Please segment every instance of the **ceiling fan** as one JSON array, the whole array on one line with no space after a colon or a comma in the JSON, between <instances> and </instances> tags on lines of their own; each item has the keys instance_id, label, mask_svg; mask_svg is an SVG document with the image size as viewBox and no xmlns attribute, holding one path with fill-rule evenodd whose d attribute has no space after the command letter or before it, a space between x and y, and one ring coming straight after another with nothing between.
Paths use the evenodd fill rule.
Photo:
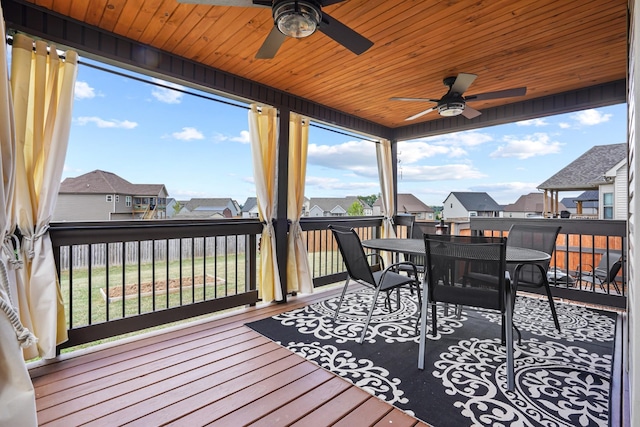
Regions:
<instances>
[{"instance_id":1,"label":"ceiling fan","mask_svg":"<svg viewBox=\"0 0 640 427\"><path fill-rule=\"evenodd\" d=\"M270 59L274 57L287 36L295 38L303 38L309 36L318 30L358 55L364 52L373 45L371 41L322 11L322 7L342 2L343 0L199 0L176 0L181 3L205 4L219 6L258 7L271 7L274 21L274 26L256 55L256 59Z\"/></svg>"},{"instance_id":2,"label":"ceiling fan","mask_svg":"<svg viewBox=\"0 0 640 427\"><path fill-rule=\"evenodd\" d=\"M448 91L441 99L421 98L414 98L394 97L389 100L431 102L437 103L437 105L405 119L407 121L413 120L431 112L437 110L441 116L448 117L462 115L468 119L472 119L480 115L481 112L467 105L467 101L485 100L521 96L526 95L526 87L522 87L478 94L475 95L463 96L464 93L477 77L475 74L459 73L457 77L448 77L443 80L444 85L450 88Z\"/></svg>"}]
</instances>

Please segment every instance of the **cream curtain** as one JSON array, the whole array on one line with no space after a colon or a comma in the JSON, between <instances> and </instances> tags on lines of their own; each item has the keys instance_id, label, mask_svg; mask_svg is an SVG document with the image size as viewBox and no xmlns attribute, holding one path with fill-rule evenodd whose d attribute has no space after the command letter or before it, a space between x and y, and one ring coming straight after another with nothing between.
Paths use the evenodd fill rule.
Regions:
<instances>
[{"instance_id":1,"label":"cream curtain","mask_svg":"<svg viewBox=\"0 0 640 427\"><path fill-rule=\"evenodd\" d=\"M276 254L275 234L273 225L277 187L276 179L277 159L278 127L278 117L276 108L265 106L259 107L252 103L249 113L249 126L252 151L253 164L259 214L260 219L264 224L260 246L260 295L263 301L270 302L274 300L283 300L281 285Z\"/></svg>"},{"instance_id":2,"label":"cream curtain","mask_svg":"<svg viewBox=\"0 0 640 427\"><path fill-rule=\"evenodd\" d=\"M20 312L23 323L32 330L38 338L38 343L25 351L25 357L30 358L38 355L44 358L54 358L56 345L67 340L67 331L63 307L48 229L53 213L61 179L70 130L74 88L77 72L77 54L72 51L66 52L64 61L59 57L55 48L42 41L35 41L18 33L14 38L12 57L11 82L16 126L16 187L14 197L14 213L19 230L23 236L21 254L25 265L18 277L18 293L23 295L20 299Z\"/></svg>"},{"instance_id":3,"label":"cream curtain","mask_svg":"<svg viewBox=\"0 0 640 427\"><path fill-rule=\"evenodd\" d=\"M298 114L291 112L290 121L289 158L288 181L288 200L287 213L290 224L287 247L287 291L309 293L313 292L313 283L308 261L308 254L302 236L300 221L304 200L309 127L309 119Z\"/></svg>"},{"instance_id":4,"label":"cream curtain","mask_svg":"<svg viewBox=\"0 0 640 427\"><path fill-rule=\"evenodd\" d=\"M17 292L14 270L8 271L6 267L16 260L9 235L13 232L12 208L15 180L16 145L13 108L8 72L6 43L0 43L0 174L3 180L0 186L0 199L2 203L0 210L0 234L3 246L0 252L0 426L37 426L35 392L23 358L21 347L32 345L36 338L21 323L14 298ZM6 34L1 6L0 8L0 34Z\"/></svg>"},{"instance_id":5,"label":"cream curtain","mask_svg":"<svg viewBox=\"0 0 640 427\"><path fill-rule=\"evenodd\" d=\"M376 151L381 192L382 206L384 217L382 227L382 238L389 238L396 237L394 229L393 216L395 212L394 197L393 164L392 159L391 144L389 140L383 139L376 146Z\"/></svg>"}]
</instances>

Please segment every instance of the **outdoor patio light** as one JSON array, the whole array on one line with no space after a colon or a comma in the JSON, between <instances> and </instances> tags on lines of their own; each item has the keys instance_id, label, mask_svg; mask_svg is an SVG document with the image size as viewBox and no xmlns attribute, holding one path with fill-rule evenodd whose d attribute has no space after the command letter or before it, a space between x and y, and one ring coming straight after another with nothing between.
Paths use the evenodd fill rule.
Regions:
<instances>
[{"instance_id":1,"label":"outdoor patio light","mask_svg":"<svg viewBox=\"0 0 640 427\"><path fill-rule=\"evenodd\" d=\"M275 6L273 10L274 19L279 31L285 35L296 38L303 38L309 36L315 32L321 19L321 15L320 8L316 6L313 2L301 1L287 1L285 0Z\"/></svg>"},{"instance_id":2,"label":"outdoor patio light","mask_svg":"<svg viewBox=\"0 0 640 427\"><path fill-rule=\"evenodd\" d=\"M461 115L465 107L465 103L461 102L451 101L453 102L448 102L440 104L436 107L438 111L441 116L449 117L454 116Z\"/></svg>"}]
</instances>

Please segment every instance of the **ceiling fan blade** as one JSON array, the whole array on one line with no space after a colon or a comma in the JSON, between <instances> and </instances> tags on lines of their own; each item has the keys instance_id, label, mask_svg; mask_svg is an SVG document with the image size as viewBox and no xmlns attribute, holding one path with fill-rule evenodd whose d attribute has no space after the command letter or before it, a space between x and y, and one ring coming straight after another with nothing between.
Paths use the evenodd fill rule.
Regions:
<instances>
[{"instance_id":1,"label":"ceiling fan blade","mask_svg":"<svg viewBox=\"0 0 640 427\"><path fill-rule=\"evenodd\" d=\"M431 112L436 108L432 107L419 113L409 117L404 120L407 121L413 120L427 114Z\"/></svg>"},{"instance_id":2,"label":"ceiling fan blade","mask_svg":"<svg viewBox=\"0 0 640 427\"><path fill-rule=\"evenodd\" d=\"M254 2L253 0L177 0L178 3L196 4L200 4L216 6L231 6L244 7L265 6L270 7L272 2L268 1L258 1Z\"/></svg>"},{"instance_id":3,"label":"ceiling fan blade","mask_svg":"<svg viewBox=\"0 0 640 427\"><path fill-rule=\"evenodd\" d=\"M286 38L286 36L279 31L275 25L269 34L258 51L255 57L257 59L271 59L274 57Z\"/></svg>"},{"instance_id":4,"label":"ceiling fan blade","mask_svg":"<svg viewBox=\"0 0 640 427\"><path fill-rule=\"evenodd\" d=\"M468 119L472 119L482 114L481 113L481 112L467 105L465 105L465 107L461 114Z\"/></svg>"},{"instance_id":5,"label":"ceiling fan blade","mask_svg":"<svg viewBox=\"0 0 640 427\"><path fill-rule=\"evenodd\" d=\"M516 88L484 93L469 96L465 97L465 101L476 100L486 100L493 99L510 97L523 96L526 94L526 87L519 87L521 88Z\"/></svg>"},{"instance_id":6,"label":"ceiling fan blade","mask_svg":"<svg viewBox=\"0 0 640 427\"><path fill-rule=\"evenodd\" d=\"M437 99L423 98L416 98L398 97L393 97L388 100L397 101L411 101L430 102L439 102L439 100Z\"/></svg>"},{"instance_id":7,"label":"ceiling fan blade","mask_svg":"<svg viewBox=\"0 0 640 427\"><path fill-rule=\"evenodd\" d=\"M459 73L456 79L451 87L450 92L453 93L463 94L467 89L474 81L478 76L474 74L463 73Z\"/></svg>"},{"instance_id":8,"label":"ceiling fan blade","mask_svg":"<svg viewBox=\"0 0 640 427\"><path fill-rule=\"evenodd\" d=\"M323 13L321 22L318 29L326 35L358 55L363 53L371 47L374 43L369 40L337 20L324 13Z\"/></svg>"}]
</instances>

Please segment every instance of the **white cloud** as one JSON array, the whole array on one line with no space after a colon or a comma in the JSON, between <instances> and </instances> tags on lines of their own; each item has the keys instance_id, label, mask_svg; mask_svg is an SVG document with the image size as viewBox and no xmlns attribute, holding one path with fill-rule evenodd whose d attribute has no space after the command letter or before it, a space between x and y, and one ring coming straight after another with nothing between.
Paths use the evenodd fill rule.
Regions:
<instances>
[{"instance_id":1,"label":"white cloud","mask_svg":"<svg viewBox=\"0 0 640 427\"><path fill-rule=\"evenodd\" d=\"M402 166L398 172L399 176L402 171L402 181L434 181L453 180L476 179L487 177L486 175L469 164L459 163L457 164L425 165L423 166Z\"/></svg>"},{"instance_id":2,"label":"white cloud","mask_svg":"<svg viewBox=\"0 0 640 427\"><path fill-rule=\"evenodd\" d=\"M512 136L505 136L503 141L507 142L489 155L493 158L512 158L523 159L555 153L559 153L562 144L556 141L552 141L548 134L544 133L537 133L530 135L526 135L520 138Z\"/></svg>"},{"instance_id":3,"label":"white cloud","mask_svg":"<svg viewBox=\"0 0 640 427\"><path fill-rule=\"evenodd\" d=\"M342 194L366 194L379 192L379 183L376 181L348 182L337 178L319 177L307 176L305 183L306 188L312 188L323 191L322 193L330 194L339 191L344 193Z\"/></svg>"},{"instance_id":4,"label":"white cloud","mask_svg":"<svg viewBox=\"0 0 640 427\"><path fill-rule=\"evenodd\" d=\"M113 128L132 129L138 126L138 123L126 120L122 121L113 119L109 120L105 120L98 117L92 116L82 116L75 119L76 124L83 126L91 123L95 124L98 128Z\"/></svg>"},{"instance_id":5,"label":"white cloud","mask_svg":"<svg viewBox=\"0 0 640 427\"><path fill-rule=\"evenodd\" d=\"M567 129L571 127L571 125L569 123L565 122L560 122L558 126L563 129Z\"/></svg>"},{"instance_id":6,"label":"white cloud","mask_svg":"<svg viewBox=\"0 0 640 427\"><path fill-rule=\"evenodd\" d=\"M248 131L244 130L237 136L229 136L222 134L218 133L214 135L213 139L217 142L221 142L228 141L238 142L244 144L250 144L250 135Z\"/></svg>"},{"instance_id":7,"label":"white cloud","mask_svg":"<svg viewBox=\"0 0 640 427\"><path fill-rule=\"evenodd\" d=\"M436 145L463 147L475 147L484 144L493 140L492 136L488 134L476 131L466 131L440 135L418 140L431 144Z\"/></svg>"},{"instance_id":8,"label":"white cloud","mask_svg":"<svg viewBox=\"0 0 640 427\"><path fill-rule=\"evenodd\" d=\"M373 176L377 177L377 163L375 151L375 143L368 141L349 141L344 143L331 146L327 145L309 144L308 149L308 163L314 165L322 166L333 169L346 170L351 171L368 176Z\"/></svg>"},{"instance_id":9,"label":"white cloud","mask_svg":"<svg viewBox=\"0 0 640 427\"><path fill-rule=\"evenodd\" d=\"M164 81L159 79L153 78L152 81L167 87L163 87L155 86L152 90L152 96L157 100L164 103L172 104L176 104L180 103L183 96L183 93L170 88L178 89L182 90L184 87L176 84Z\"/></svg>"},{"instance_id":10,"label":"white cloud","mask_svg":"<svg viewBox=\"0 0 640 427\"><path fill-rule=\"evenodd\" d=\"M231 141L238 142L245 144L251 143L250 142L250 135L248 131L244 130L242 131L241 131L239 136L237 136L229 138Z\"/></svg>"},{"instance_id":11,"label":"white cloud","mask_svg":"<svg viewBox=\"0 0 640 427\"><path fill-rule=\"evenodd\" d=\"M466 155L468 153L462 147L442 145L430 143L423 140L419 140L415 141L398 141L398 159L404 164L410 164L418 162L424 159L433 157L439 155L444 155L452 157L458 157Z\"/></svg>"},{"instance_id":12,"label":"white cloud","mask_svg":"<svg viewBox=\"0 0 640 427\"><path fill-rule=\"evenodd\" d=\"M76 81L74 88L74 95L75 99L91 99L96 96L95 91L87 82L83 81Z\"/></svg>"},{"instance_id":13,"label":"white cloud","mask_svg":"<svg viewBox=\"0 0 640 427\"><path fill-rule=\"evenodd\" d=\"M191 127L183 127L181 131L172 133L171 136L176 139L181 140L187 141L192 140L199 140L204 139L204 135L199 131L195 128Z\"/></svg>"},{"instance_id":14,"label":"white cloud","mask_svg":"<svg viewBox=\"0 0 640 427\"><path fill-rule=\"evenodd\" d=\"M545 119L541 118L537 118L533 119L516 122L516 125L521 126L533 126L538 127L545 126L549 124Z\"/></svg>"},{"instance_id":15,"label":"white cloud","mask_svg":"<svg viewBox=\"0 0 640 427\"><path fill-rule=\"evenodd\" d=\"M475 131L467 131L450 134L441 135L422 139L398 142L398 158L405 164L410 164L418 162L426 158L442 155L453 158L463 157L468 155L468 149L472 149L493 140L492 136L488 134Z\"/></svg>"},{"instance_id":16,"label":"white cloud","mask_svg":"<svg viewBox=\"0 0 640 427\"><path fill-rule=\"evenodd\" d=\"M609 121L613 114L604 114L597 110L593 109L589 109L575 113L571 117L575 120L581 125L590 126L600 124Z\"/></svg>"}]
</instances>

